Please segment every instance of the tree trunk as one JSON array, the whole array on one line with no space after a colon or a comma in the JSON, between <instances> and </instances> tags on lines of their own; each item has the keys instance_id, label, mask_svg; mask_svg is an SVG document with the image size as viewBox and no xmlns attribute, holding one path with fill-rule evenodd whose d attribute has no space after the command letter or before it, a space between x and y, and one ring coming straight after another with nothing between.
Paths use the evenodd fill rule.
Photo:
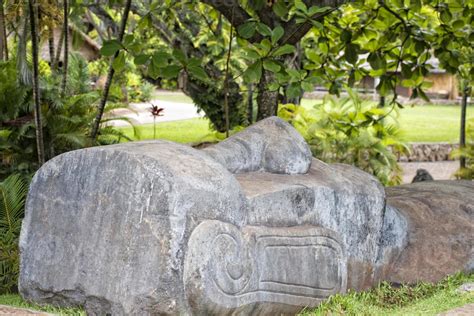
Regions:
<instances>
[{"instance_id":1,"label":"tree trunk","mask_svg":"<svg viewBox=\"0 0 474 316\"><path fill-rule=\"evenodd\" d=\"M258 91L257 102L258 108L257 117L257 121L261 120L268 117L273 116L277 114L278 106L278 91L268 91L267 85L274 80L274 76L272 72L265 70L264 69L259 83L258 84Z\"/></svg>"},{"instance_id":2,"label":"tree trunk","mask_svg":"<svg viewBox=\"0 0 474 316\"><path fill-rule=\"evenodd\" d=\"M64 40L63 71L63 75L61 92L61 96L64 97L66 93L67 82L68 66L69 41L69 39L68 32L69 34L68 25L68 0L63 0L63 13L64 17L63 26Z\"/></svg>"},{"instance_id":3,"label":"tree trunk","mask_svg":"<svg viewBox=\"0 0 474 316\"><path fill-rule=\"evenodd\" d=\"M56 54L53 65L52 66L53 69L56 70L58 69L59 62L61 57L61 53L63 48L64 34L64 29L62 29L60 35L57 46Z\"/></svg>"},{"instance_id":4,"label":"tree trunk","mask_svg":"<svg viewBox=\"0 0 474 316\"><path fill-rule=\"evenodd\" d=\"M247 117L248 123L250 126L253 122L253 84L248 84L247 105Z\"/></svg>"},{"instance_id":5,"label":"tree trunk","mask_svg":"<svg viewBox=\"0 0 474 316\"><path fill-rule=\"evenodd\" d=\"M34 112L36 132L37 151L38 157L38 161L40 166L45 163L44 148L44 143L42 126L41 117L41 108L39 92L39 81L38 42L38 36L36 27L37 19L36 20L37 14L37 4L35 0L29 0L29 10L31 30L32 47L33 71L33 88L34 108Z\"/></svg>"},{"instance_id":6,"label":"tree trunk","mask_svg":"<svg viewBox=\"0 0 474 316\"><path fill-rule=\"evenodd\" d=\"M55 55L54 52L54 29L53 31L51 24L50 27L48 37L49 52L50 58L50 66L53 67Z\"/></svg>"},{"instance_id":7,"label":"tree trunk","mask_svg":"<svg viewBox=\"0 0 474 316\"><path fill-rule=\"evenodd\" d=\"M110 62L107 78L104 88L103 94L100 102L97 115L93 124L91 135L92 140L95 141L97 138L101 120L103 115L108 96L113 77L114 74L113 63L115 59L118 56L119 52L118 50L112 58ZM127 0L125 6L121 21L121 23L118 37L118 41L122 42L125 31L126 26L131 4L131 0Z\"/></svg>"},{"instance_id":8,"label":"tree trunk","mask_svg":"<svg viewBox=\"0 0 474 316\"><path fill-rule=\"evenodd\" d=\"M466 142L466 118L467 102L469 91L469 85L466 79L463 84L463 91L461 107L461 114L460 135L460 148L465 148ZM460 158L460 168L462 169L466 168L466 159L463 155Z\"/></svg>"},{"instance_id":9,"label":"tree trunk","mask_svg":"<svg viewBox=\"0 0 474 316\"><path fill-rule=\"evenodd\" d=\"M6 30L5 24L4 11L3 6L4 6L3 2L5 1L1 0L0 1L0 61L3 60L7 60L8 58L7 54L8 54L6 47L7 45Z\"/></svg>"}]
</instances>

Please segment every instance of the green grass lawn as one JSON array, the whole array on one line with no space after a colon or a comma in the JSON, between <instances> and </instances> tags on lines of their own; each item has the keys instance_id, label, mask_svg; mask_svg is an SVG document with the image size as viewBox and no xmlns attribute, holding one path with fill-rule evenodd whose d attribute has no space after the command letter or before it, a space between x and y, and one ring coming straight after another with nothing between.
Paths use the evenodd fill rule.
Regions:
<instances>
[{"instance_id":1,"label":"green grass lawn","mask_svg":"<svg viewBox=\"0 0 474 316\"><path fill-rule=\"evenodd\" d=\"M384 283L372 290L364 292L353 292L343 295L335 295L331 297L314 310L305 310L300 316L333 315L372 315L376 316L389 315L433 315L474 302L474 293L459 293L455 290L463 283L474 282L474 274L468 275L459 274L449 277L436 284L421 283L415 286L403 286L396 288ZM85 315L85 312L78 308L70 309L59 308L51 306L41 306L25 302L19 295L0 295L0 305L7 305L45 311L51 313L61 315Z\"/></svg>"},{"instance_id":2,"label":"green grass lawn","mask_svg":"<svg viewBox=\"0 0 474 316\"><path fill-rule=\"evenodd\" d=\"M157 123L156 126L156 139L161 139L168 140L180 143L196 143L212 141L216 141L216 135L210 128L208 119L202 118L192 118L194 119ZM130 127L125 127L123 128L128 136L134 139L153 139L154 137L153 124L146 124L137 127L139 131L138 137L134 137L133 129Z\"/></svg>"},{"instance_id":3,"label":"green grass lawn","mask_svg":"<svg viewBox=\"0 0 474 316\"><path fill-rule=\"evenodd\" d=\"M39 305L30 303L22 299L19 295L11 294L4 295L0 295L0 305L4 305L22 308L25 308L33 310L41 311L57 315L85 316L86 315L85 311L79 308L60 308L53 306L48 305L44 306Z\"/></svg>"},{"instance_id":4,"label":"green grass lawn","mask_svg":"<svg viewBox=\"0 0 474 316\"><path fill-rule=\"evenodd\" d=\"M403 109L399 109L398 119L398 123L400 127L402 140L409 142L446 142L457 143L459 139L460 119L460 107L453 105L417 105L415 106L407 106ZM192 119L188 120L160 123L157 124L157 138L170 140L183 143L209 141L215 140L215 136L210 129L207 119ZM158 91L154 96L159 100L177 102L192 103L191 99L183 94L177 93L168 93ZM153 125L144 125L140 127L141 131L141 139L153 139ZM302 99L302 105L306 107L310 107L322 100ZM467 112L468 118L474 118L474 106L469 106ZM130 127L127 132L132 135Z\"/></svg>"},{"instance_id":5,"label":"green grass lawn","mask_svg":"<svg viewBox=\"0 0 474 316\"><path fill-rule=\"evenodd\" d=\"M384 283L372 290L359 293L355 292L351 292L345 295L335 295L315 309L306 311L301 314L302 316L337 315L372 315L376 316L391 315L436 315L442 312L469 304L474 302L474 293L459 293L455 290L462 284L474 281L474 274L468 275L458 274L448 277L437 284L421 283L411 287L409 286L393 287L388 284Z\"/></svg>"}]
</instances>

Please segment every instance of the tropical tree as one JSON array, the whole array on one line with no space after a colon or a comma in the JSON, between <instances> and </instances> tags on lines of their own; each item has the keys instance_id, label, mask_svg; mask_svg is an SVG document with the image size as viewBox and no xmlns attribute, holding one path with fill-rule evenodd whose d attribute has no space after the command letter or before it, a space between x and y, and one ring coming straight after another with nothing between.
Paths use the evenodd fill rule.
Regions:
<instances>
[{"instance_id":1,"label":"tropical tree","mask_svg":"<svg viewBox=\"0 0 474 316\"><path fill-rule=\"evenodd\" d=\"M123 68L125 61L124 53L116 50L112 58L111 59L106 81L104 88L103 95L101 101L99 105L98 112L92 128L91 134L91 138L95 141L97 137L99 130L100 125L106 104L115 69ZM126 0L125 7L122 15L119 33L115 44L121 47L124 36L131 5L131 0Z\"/></svg>"},{"instance_id":2,"label":"tropical tree","mask_svg":"<svg viewBox=\"0 0 474 316\"><path fill-rule=\"evenodd\" d=\"M68 17L69 15L68 0L63 0L63 28L62 32L64 35L64 43L63 66L63 76L61 94L63 97L66 93L67 79L68 69L69 47L69 28Z\"/></svg>"},{"instance_id":3,"label":"tropical tree","mask_svg":"<svg viewBox=\"0 0 474 316\"><path fill-rule=\"evenodd\" d=\"M29 11L31 31L32 48L33 66L33 98L35 106L34 114L35 120L36 137L37 149L38 161L40 166L45 163L44 147L43 130L41 114L41 108L39 92L39 72L38 49L37 19L37 4L35 0L29 0Z\"/></svg>"}]
</instances>

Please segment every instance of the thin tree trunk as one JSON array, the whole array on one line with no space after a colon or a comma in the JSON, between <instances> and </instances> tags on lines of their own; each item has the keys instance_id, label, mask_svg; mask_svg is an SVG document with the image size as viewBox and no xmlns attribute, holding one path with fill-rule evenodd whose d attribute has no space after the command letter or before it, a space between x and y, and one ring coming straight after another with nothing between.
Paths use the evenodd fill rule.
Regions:
<instances>
[{"instance_id":1,"label":"thin tree trunk","mask_svg":"<svg viewBox=\"0 0 474 316\"><path fill-rule=\"evenodd\" d=\"M103 115L108 96L113 77L114 74L113 63L115 59L118 56L119 52L118 50L113 57L110 62L107 78L104 88L103 94L100 102L97 115L93 124L91 135L92 140L95 141L97 138L101 120ZM127 0L125 6L121 21L121 23L118 37L118 41L122 42L125 31L126 26L131 4L131 0Z\"/></svg>"},{"instance_id":2,"label":"thin tree trunk","mask_svg":"<svg viewBox=\"0 0 474 316\"><path fill-rule=\"evenodd\" d=\"M56 54L53 65L53 69L56 70L58 69L59 62L61 57L61 53L63 48L64 34L64 29L62 29L60 35L57 46Z\"/></svg>"},{"instance_id":3,"label":"thin tree trunk","mask_svg":"<svg viewBox=\"0 0 474 316\"><path fill-rule=\"evenodd\" d=\"M5 26L4 12L3 5L4 7L3 0L0 0L0 61L2 60L6 60L8 59L7 54L6 44L7 42Z\"/></svg>"},{"instance_id":4,"label":"thin tree trunk","mask_svg":"<svg viewBox=\"0 0 474 316\"><path fill-rule=\"evenodd\" d=\"M38 52L38 36L36 28L37 6L36 0L29 0L29 10L31 30L32 47L33 67L33 84L34 112L36 132L37 151L38 157L38 161L40 166L45 163L44 149L44 145L42 125L41 118L41 108L39 92L39 81Z\"/></svg>"},{"instance_id":5,"label":"thin tree trunk","mask_svg":"<svg viewBox=\"0 0 474 316\"><path fill-rule=\"evenodd\" d=\"M460 148L464 148L466 144L466 118L467 102L469 91L469 86L467 80L465 80L463 84L463 91L461 107L461 111L460 142ZM460 168L462 169L466 168L466 158L462 155L460 158Z\"/></svg>"},{"instance_id":6,"label":"thin tree trunk","mask_svg":"<svg viewBox=\"0 0 474 316\"><path fill-rule=\"evenodd\" d=\"M247 119L250 126L253 122L253 84L248 84L247 105Z\"/></svg>"},{"instance_id":7,"label":"thin tree trunk","mask_svg":"<svg viewBox=\"0 0 474 316\"><path fill-rule=\"evenodd\" d=\"M228 100L229 88L228 79L229 81L229 72L231 53L232 48L233 32L233 21L231 21L230 29L229 42L228 50L227 54L226 63L225 73L224 84L224 109L225 119L226 133L226 137L229 137L230 122L229 115L229 104ZM232 18L233 20L233 16L232 14Z\"/></svg>"},{"instance_id":8,"label":"thin tree trunk","mask_svg":"<svg viewBox=\"0 0 474 316\"><path fill-rule=\"evenodd\" d=\"M258 91L257 102L258 108L257 117L257 121L261 120L268 117L273 116L277 114L278 106L278 91L268 91L267 85L274 80L274 75L270 71L264 70L258 84Z\"/></svg>"},{"instance_id":9,"label":"thin tree trunk","mask_svg":"<svg viewBox=\"0 0 474 316\"><path fill-rule=\"evenodd\" d=\"M54 31L51 25L49 27L48 41L49 49L50 63L51 67L53 66L54 62L55 55L54 50Z\"/></svg>"},{"instance_id":10,"label":"thin tree trunk","mask_svg":"<svg viewBox=\"0 0 474 316\"><path fill-rule=\"evenodd\" d=\"M66 93L68 67L69 40L68 31L69 24L68 26L68 0L63 0L63 10L64 20L63 24L64 42L64 47L63 68L63 75L61 92L61 96L64 97Z\"/></svg>"}]
</instances>

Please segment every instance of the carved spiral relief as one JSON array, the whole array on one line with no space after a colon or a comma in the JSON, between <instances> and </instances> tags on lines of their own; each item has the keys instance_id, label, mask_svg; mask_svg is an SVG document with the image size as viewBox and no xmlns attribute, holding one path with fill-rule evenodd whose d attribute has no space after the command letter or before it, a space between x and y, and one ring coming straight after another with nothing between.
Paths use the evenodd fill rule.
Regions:
<instances>
[{"instance_id":1,"label":"carved spiral relief","mask_svg":"<svg viewBox=\"0 0 474 316\"><path fill-rule=\"evenodd\" d=\"M218 287L226 294L236 294L242 291L246 287L250 280L252 273L252 262L249 256L247 247L240 234L233 235L226 233L217 236L214 240L212 244L213 253L212 270L214 274L214 280Z\"/></svg>"},{"instance_id":2,"label":"carved spiral relief","mask_svg":"<svg viewBox=\"0 0 474 316\"><path fill-rule=\"evenodd\" d=\"M320 227L288 227L276 228L249 226L242 228L223 222L210 220L202 223L193 231L189 241L185 264L185 285L188 289L188 298L194 302L202 301L204 306L210 304L216 308L233 308L259 302L304 306L315 306L323 299L335 293L345 292L347 280L347 258L341 243L334 232Z\"/></svg>"}]
</instances>

